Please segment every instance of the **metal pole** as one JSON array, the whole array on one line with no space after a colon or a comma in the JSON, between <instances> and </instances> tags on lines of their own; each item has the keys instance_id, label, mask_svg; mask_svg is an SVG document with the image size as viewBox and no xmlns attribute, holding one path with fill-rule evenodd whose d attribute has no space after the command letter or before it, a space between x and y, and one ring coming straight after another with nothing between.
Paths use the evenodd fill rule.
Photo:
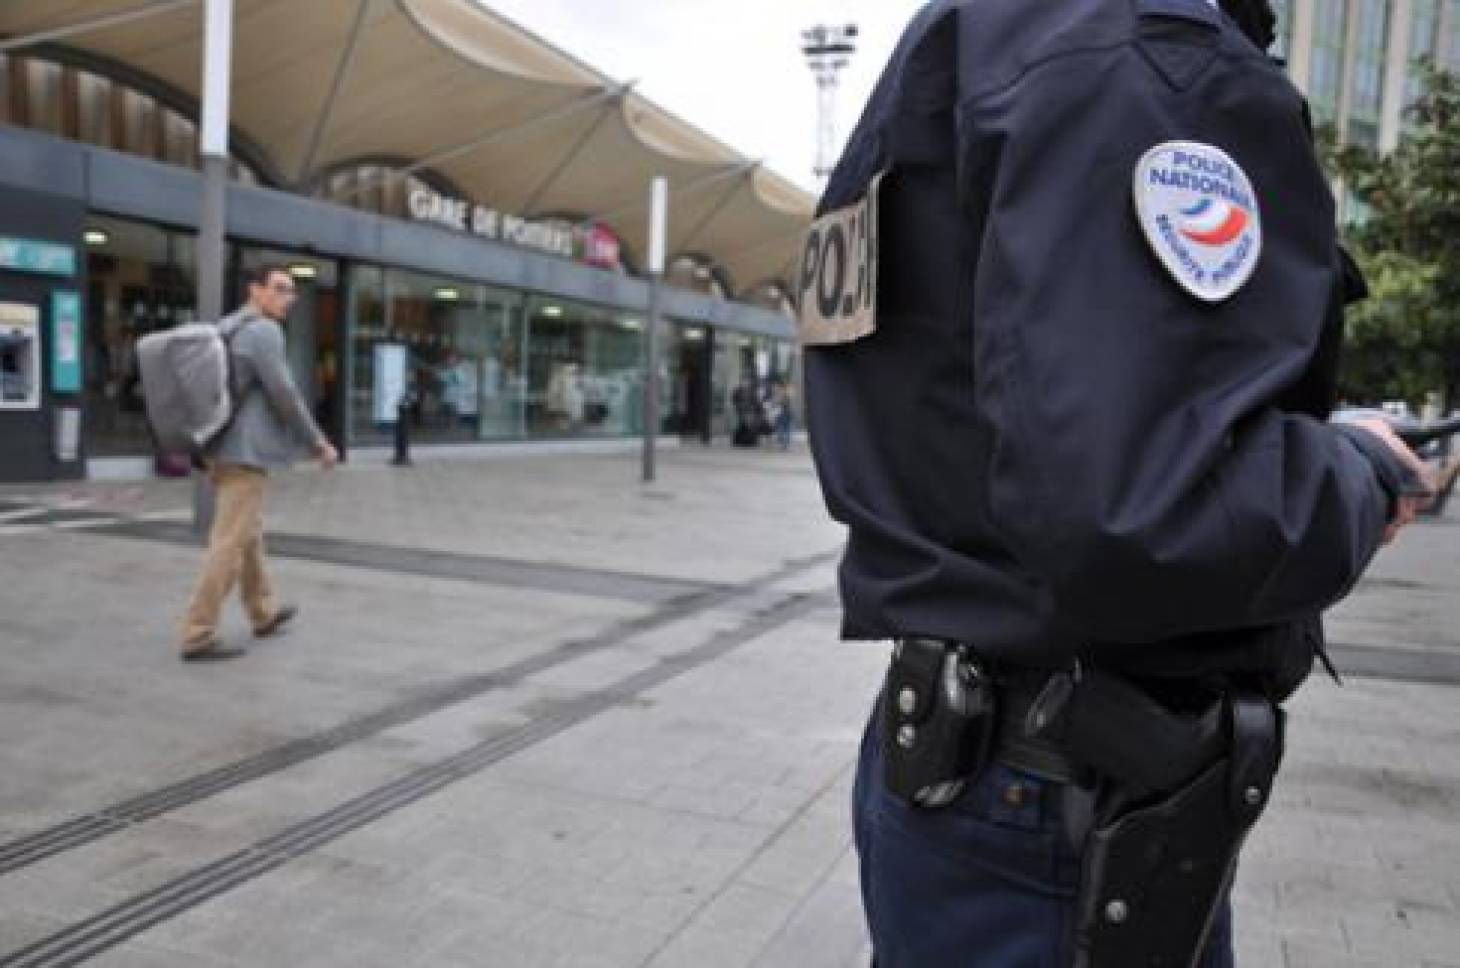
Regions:
<instances>
[{"instance_id":1,"label":"metal pole","mask_svg":"<svg viewBox=\"0 0 1460 968\"><path fill-rule=\"evenodd\" d=\"M226 192L229 171L228 140L233 0L206 0L204 15L204 45L199 155L202 168L202 188L196 255L196 295L197 319L204 321L216 321L222 317L225 250ZM193 523L195 534L204 539L212 516L213 495L205 477L200 474L194 477Z\"/></svg>"},{"instance_id":2,"label":"metal pole","mask_svg":"<svg viewBox=\"0 0 1460 968\"><path fill-rule=\"evenodd\" d=\"M203 187L197 246L197 303L199 319L213 321L221 317L223 310L224 234L226 215L226 189L228 174L228 140L233 0L206 0L200 140L200 155L203 172Z\"/></svg>"},{"instance_id":3,"label":"metal pole","mask_svg":"<svg viewBox=\"0 0 1460 968\"><path fill-rule=\"evenodd\" d=\"M655 479L655 446L659 423L658 390L658 341L660 292L665 263L665 243L667 227L668 184L665 176L654 176L651 185L648 264L650 293L644 344L644 371L642 481L647 484Z\"/></svg>"}]
</instances>

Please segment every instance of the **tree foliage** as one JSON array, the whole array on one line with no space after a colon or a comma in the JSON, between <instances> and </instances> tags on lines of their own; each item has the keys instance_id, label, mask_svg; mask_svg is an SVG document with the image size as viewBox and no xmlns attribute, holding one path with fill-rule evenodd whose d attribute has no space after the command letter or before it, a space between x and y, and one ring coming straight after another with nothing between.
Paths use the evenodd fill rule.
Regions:
<instances>
[{"instance_id":1,"label":"tree foliage","mask_svg":"<svg viewBox=\"0 0 1460 968\"><path fill-rule=\"evenodd\" d=\"M1396 149L1383 155L1362 146L1336 145L1331 131L1319 133L1326 161L1360 203L1361 217L1345 226L1344 232L1368 278L1371 298L1350 310L1340 389L1350 399L1367 401L1402 398L1417 404L1427 390L1441 390L1448 406L1460 405L1460 77L1423 64L1423 94L1407 111L1409 126Z\"/></svg>"}]
</instances>

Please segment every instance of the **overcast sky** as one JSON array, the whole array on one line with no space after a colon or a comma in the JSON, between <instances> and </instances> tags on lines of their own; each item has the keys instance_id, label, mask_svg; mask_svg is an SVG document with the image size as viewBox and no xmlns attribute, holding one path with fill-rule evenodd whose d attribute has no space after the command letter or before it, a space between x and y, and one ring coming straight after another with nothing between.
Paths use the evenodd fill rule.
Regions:
<instances>
[{"instance_id":1,"label":"overcast sky","mask_svg":"<svg viewBox=\"0 0 1460 968\"><path fill-rule=\"evenodd\" d=\"M901 30L923 0L477 0L619 81L639 79L637 91L749 157L763 159L774 171L811 190L816 143L816 86L799 48L801 29L817 24L857 23L859 48L842 74L837 129L840 137L847 135Z\"/></svg>"}]
</instances>

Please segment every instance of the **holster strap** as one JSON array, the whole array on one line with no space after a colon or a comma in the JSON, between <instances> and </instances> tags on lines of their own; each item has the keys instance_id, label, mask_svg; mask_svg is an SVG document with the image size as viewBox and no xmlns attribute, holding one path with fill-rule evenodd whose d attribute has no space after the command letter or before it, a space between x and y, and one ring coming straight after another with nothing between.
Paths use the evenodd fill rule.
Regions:
<instances>
[{"instance_id":1,"label":"holster strap","mask_svg":"<svg viewBox=\"0 0 1460 968\"><path fill-rule=\"evenodd\" d=\"M1072 673L1057 673L1050 677L1040 695L1030 705L1024 725L1025 733L1060 749L1075 763L1119 782L1131 795L1176 789L1192 779L1219 757L1226 750L1225 711L1219 698L1200 716L1175 714L1127 681L1097 670L1086 670L1075 682Z\"/></svg>"}]
</instances>

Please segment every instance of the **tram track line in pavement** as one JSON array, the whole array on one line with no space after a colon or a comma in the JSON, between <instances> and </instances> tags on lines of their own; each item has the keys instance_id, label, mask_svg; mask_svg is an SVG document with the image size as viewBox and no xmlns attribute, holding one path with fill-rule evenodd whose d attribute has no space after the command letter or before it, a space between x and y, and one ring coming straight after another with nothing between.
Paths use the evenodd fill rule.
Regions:
<instances>
[{"instance_id":1,"label":"tram track line in pavement","mask_svg":"<svg viewBox=\"0 0 1460 968\"><path fill-rule=\"evenodd\" d=\"M268 531L265 537L269 556L443 579L454 579L511 587L632 601L658 601L678 595L735 588L731 585L577 566L374 543L338 538ZM94 534L156 541L172 544L196 546L198 541L189 525L177 521L139 520L104 524L87 529Z\"/></svg>"},{"instance_id":2,"label":"tram track line in pavement","mask_svg":"<svg viewBox=\"0 0 1460 968\"><path fill-rule=\"evenodd\" d=\"M383 817L609 710L637 699L644 692L701 667L779 627L824 606L826 597L813 593L786 593L736 626L717 633L699 645L684 652L660 657L658 661L605 687L556 703L523 724L388 782L226 856L188 872L0 958L0 968L61 968L81 963L191 909Z\"/></svg>"},{"instance_id":3,"label":"tram track line in pavement","mask_svg":"<svg viewBox=\"0 0 1460 968\"><path fill-rule=\"evenodd\" d=\"M20 500L0 500L0 534L19 533L56 528L70 529L109 524L117 520L117 514L111 511L93 508L88 501L73 498L60 501Z\"/></svg>"},{"instance_id":4,"label":"tram track line in pavement","mask_svg":"<svg viewBox=\"0 0 1460 968\"><path fill-rule=\"evenodd\" d=\"M835 551L789 561L777 570L740 585L709 587L671 599L646 615L618 621L597 634L566 642L503 667L431 686L410 697L332 727L110 805L0 844L0 876L255 780L305 762L498 689L510 687L531 676L589 654L614 647L638 635L757 594L772 585L835 558Z\"/></svg>"}]
</instances>

